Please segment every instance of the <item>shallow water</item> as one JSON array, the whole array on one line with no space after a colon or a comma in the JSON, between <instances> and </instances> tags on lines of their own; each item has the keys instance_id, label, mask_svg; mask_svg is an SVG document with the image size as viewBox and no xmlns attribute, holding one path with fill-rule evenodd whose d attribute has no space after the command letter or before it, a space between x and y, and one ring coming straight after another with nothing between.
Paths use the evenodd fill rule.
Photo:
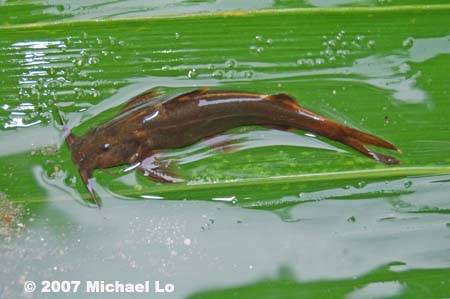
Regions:
<instances>
[{"instance_id":1,"label":"shallow water","mask_svg":"<svg viewBox=\"0 0 450 299\"><path fill-rule=\"evenodd\" d=\"M277 278L281 269L288 268L291 280L306 284L318 280L353 279L379 268L387 267L387 272L402 273L399 281L378 281L386 284L384 288L366 287L378 294L383 294L385 288L399 294L406 292L408 287L402 283L412 269L450 268L449 251L450 243L448 194L450 190L449 176L413 178L408 193L369 198L350 189L341 188L338 197L325 196L291 207L287 213L284 209L269 211L243 209L231 204L210 202L145 200L125 202L101 193L104 205L101 210L84 207L73 200L60 200L67 195L61 190L35 178L45 189L49 202L28 205L28 219L21 230L1 243L2 259L2 287L5 294L16 293L22 286L22 280L62 279L67 280L85 278L111 281L118 280L136 282L144 280L158 280L173 283L176 287L174 299L196 294L199 290L243 286L257 282L264 278ZM448 275L438 278L448 285ZM347 296L357 296L356 291L348 290ZM404 185L404 181L388 183ZM345 200L345 195L351 196L351 200Z\"/></svg>"},{"instance_id":2,"label":"shallow water","mask_svg":"<svg viewBox=\"0 0 450 299\"><path fill-rule=\"evenodd\" d=\"M158 280L173 283L176 288L173 298L218 296L272 297L271 288L296 299L299 293L318 298L336 292L336 297L358 298L391 296L424 297L429 289L437 296L446 297L449 289L450 238L449 169L448 73L444 66L449 64L450 43L447 11L378 12L374 15L385 23L367 22L367 14L285 15L281 23L278 16L266 16L263 27L256 17L244 16L227 19L212 17L207 28L191 19L115 23L113 30L101 24L52 25L48 27L1 29L0 58L2 76L0 90L0 183L3 214L0 247L0 298L22 297L23 281L51 279L126 281ZM77 135L115 116L121 105L134 95L153 87L168 93L182 92L201 86L256 91L266 93L289 92L303 105L339 121L390 139L403 150L401 167L385 168L337 143L303 132L282 132L254 127L241 128L185 148L161 153L160 158L172 161L173 168L188 182L174 185L155 184L126 166L95 173L95 188L104 203L102 209L95 209L81 198L86 194L63 140L62 129L55 117L60 110ZM224 141L232 141L232 150L222 145ZM230 32L221 32L225 22Z\"/></svg>"}]
</instances>

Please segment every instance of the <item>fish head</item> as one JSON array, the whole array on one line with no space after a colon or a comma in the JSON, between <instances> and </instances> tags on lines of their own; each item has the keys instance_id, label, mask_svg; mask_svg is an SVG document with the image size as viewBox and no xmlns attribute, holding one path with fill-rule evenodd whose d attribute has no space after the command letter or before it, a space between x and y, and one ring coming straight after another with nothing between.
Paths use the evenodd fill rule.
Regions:
<instances>
[{"instance_id":1,"label":"fish head","mask_svg":"<svg viewBox=\"0 0 450 299\"><path fill-rule=\"evenodd\" d=\"M133 155L136 155L136 149L135 142L127 140L122 140L116 136L108 136L104 134L99 134L91 133L75 140L71 147L73 160L77 163L81 173L85 173L85 178L90 178L91 175L94 169L103 169L121 165L129 162Z\"/></svg>"}]
</instances>

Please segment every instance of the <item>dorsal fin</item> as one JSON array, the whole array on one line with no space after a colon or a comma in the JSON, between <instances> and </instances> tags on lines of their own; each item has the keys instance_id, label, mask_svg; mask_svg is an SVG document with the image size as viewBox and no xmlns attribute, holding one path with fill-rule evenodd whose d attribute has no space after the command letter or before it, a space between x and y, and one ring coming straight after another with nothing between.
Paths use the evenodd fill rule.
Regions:
<instances>
[{"instance_id":1,"label":"dorsal fin","mask_svg":"<svg viewBox=\"0 0 450 299\"><path fill-rule=\"evenodd\" d=\"M161 94L154 89L150 89L134 97L127 102L121 110L121 113L128 111L139 105L152 99Z\"/></svg>"},{"instance_id":2,"label":"dorsal fin","mask_svg":"<svg viewBox=\"0 0 450 299\"><path fill-rule=\"evenodd\" d=\"M287 108L296 110L300 108L300 107L298 103L294 98L289 95L285 93L278 93L280 94L270 95L265 98L265 99L276 102L282 104L287 107Z\"/></svg>"}]
</instances>

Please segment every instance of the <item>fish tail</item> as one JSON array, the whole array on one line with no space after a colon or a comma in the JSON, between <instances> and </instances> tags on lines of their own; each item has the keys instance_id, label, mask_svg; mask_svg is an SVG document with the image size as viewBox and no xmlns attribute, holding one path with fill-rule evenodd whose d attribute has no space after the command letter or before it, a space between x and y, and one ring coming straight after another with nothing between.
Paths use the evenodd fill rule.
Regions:
<instances>
[{"instance_id":1,"label":"fish tail","mask_svg":"<svg viewBox=\"0 0 450 299\"><path fill-rule=\"evenodd\" d=\"M397 164L401 162L397 159L390 156L375 152L365 146L367 145L371 145L387 149L394 150L401 153L400 149L390 142L374 135L346 126L338 123L334 121L318 115L317 114L300 106L298 112L299 116L298 123L298 128L310 131L317 134L337 141L349 146L367 156L383 164Z\"/></svg>"}]
</instances>

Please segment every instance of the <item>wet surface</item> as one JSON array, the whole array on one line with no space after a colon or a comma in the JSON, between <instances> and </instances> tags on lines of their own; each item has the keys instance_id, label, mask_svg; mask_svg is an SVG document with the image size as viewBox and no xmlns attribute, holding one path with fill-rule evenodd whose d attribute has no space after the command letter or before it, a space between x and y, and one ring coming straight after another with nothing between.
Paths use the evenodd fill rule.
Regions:
<instances>
[{"instance_id":1,"label":"wet surface","mask_svg":"<svg viewBox=\"0 0 450 299\"><path fill-rule=\"evenodd\" d=\"M342 290L337 296L351 298L403 296L429 289L444 297L450 259L449 176L448 74L445 65L449 64L450 43L447 11L412 12L378 12L368 21L366 14L314 16L266 16L263 27L256 17L210 18L208 29L190 19L116 23L112 29L100 24L53 25L49 27L1 29L0 58L2 76L0 80L0 232L0 298L27 297L22 291L25 280L77 279L122 280L126 281L159 280L173 283L176 288L173 298L216 296L239 293L243 299L264 291L268 298L271 293L265 288L286 289L285 282L294 289L285 296L294 298L302 289L312 293L316 288ZM402 148L402 165L397 168L385 168L337 144L300 131L284 132L253 127L240 128L182 149L164 152L160 154L186 182L172 185L156 184L125 166L95 173L95 187L105 205L99 210L83 200L85 192L63 141L63 131L56 118L56 110L61 111L76 134L81 134L112 117L129 98L153 86L168 92L183 92L201 86L272 93L286 92L295 96L302 105L344 123L383 136ZM416 277L434 277L422 280L418 288ZM219 31L226 22L230 32ZM353 282L357 288L342 287Z\"/></svg>"},{"instance_id":2,"label":"wet surface","mask_svg":"<svg viewBox=\"0 0 450 299\"><path fill-rule=\"evenodd\" d=\"M0 3L0 16L2 16L0 23L5 25L52 21L68 21L90 19L136 18L166 16L203 13L254 11L265 9L310 8L326 8L363 6L374 7L388 7L396 5L413 5L448 4L442 0L399 0L395 1L389 0L301 0L268 0L250 1L228 0L156 0L152 1L132 0L104 0L67 2L63 0L42 0L30 2L18 2L5 0ZM28 12L23 14L17 12Z\"/></svg>"},{"instance_id":3,"label":"wet surface","mask_svg":"<svg viewBox=\"0 0 450 299\"><path fill-rule=\"evenodd\" d=\"M173 298L181 298L204 288L211 289L250 284L267 277L277 277L280 267L288 267L293 279L304 282L335 279L350 279L395 262L387 271L408 273L412 269L449 268L450 262L449 215L443 211L450 209L447 195L450 191L449 176L414 179L409 188L410 193L369 198L343 186L340 190L352 200L344 200L344 195L324 197L289 208L289 218L282 217L287 213L284 208L272 212L261 210L247 210L231 204L210 202L143 200L130 202L118 200L103 193L104 206L101 210L85 207L72 200L60 200L67 195L59 189L44 184L49 203L29 205L31 217L24 223L25 229L2 241L2 281L8 282L2 286L7 295L16 293L23 280L79 279L120 280L126 281L159 280L173 283L177 287ZM401 292L405 288L392 281L382 288L376 284L350 294L356 296L361 293Z\"/></svg>"}]
</instances>

